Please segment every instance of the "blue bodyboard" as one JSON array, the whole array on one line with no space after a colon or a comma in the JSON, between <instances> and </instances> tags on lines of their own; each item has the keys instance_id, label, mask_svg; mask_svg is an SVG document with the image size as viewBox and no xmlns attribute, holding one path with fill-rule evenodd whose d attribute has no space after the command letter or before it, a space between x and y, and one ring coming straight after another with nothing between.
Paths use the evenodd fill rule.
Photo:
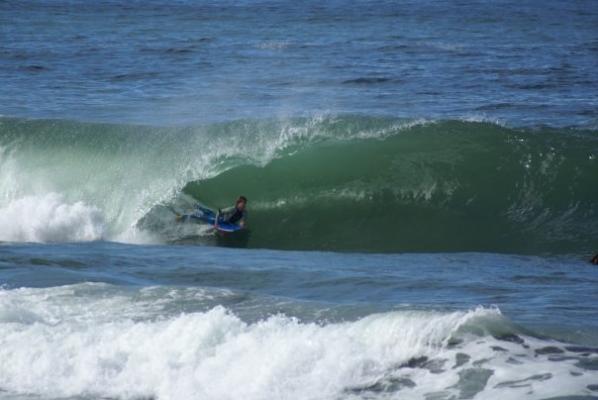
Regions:
<instances>
[{"instance_id":1,"label":"blue bodyboard","mask_svg":"<svg viewBox=\"0 0 598 400\"><path fill-rule=\"evenodd\" d=\"M224 221L220 218L216 221L217 215L213 210L201 206L197 206L196 210L191 214L185 215L185 217L193 218L201 221L213 226L217 230L223 232L234 232L238 231L242 229L242 227L236 224L229 223Z\"/></svg>"}]
</instances>

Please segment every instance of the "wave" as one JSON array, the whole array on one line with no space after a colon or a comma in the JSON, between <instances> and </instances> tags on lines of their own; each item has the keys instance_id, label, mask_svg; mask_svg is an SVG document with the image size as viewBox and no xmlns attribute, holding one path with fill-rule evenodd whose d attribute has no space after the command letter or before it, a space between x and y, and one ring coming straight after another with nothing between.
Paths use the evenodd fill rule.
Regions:
<instances>
[{"instance_id":1,"label":"wave","mask_svg":"<svg viewBox=\"0 0 598 400\"><path fill-rule=\"evenodd\" d=\"M273 120L244 120L194 127L151 127L0 118L0 241L64 241L95 240L180 242L185 241L269 248L397 252L404 251L489 251L531 253L579 253L592 251L598 239L598 159L598 132L575 129L515 129L476 119L445 121L397 119L348 115ZM196 225L174 224L172 209L185 210L198 201L217 208L229 205L241 193L250 198L249 232L242 238L217 238Z\"/></svg>"},{"instance_id":2,"label":"wave","mask_svg":"<svg viewBox=\"0 0 598 400\"><path fill-rule=\"evenodd\" d=\"M597 349L571 346L545 338L541 339L520 332L495 308L479 308L463 311L392 311L339 322L306 321L280 314L248 322L222 305L181 312L215 297L232 295L228 291L188 288L151 287L136 289L89 283L53 288L0 290L0 389L10 396L25 394L47 397L173 398L237 399L298 398L387 398L399 395L409 398L521 398L538 399L561 395L589 394L587 387L595 382L596 375L590 354Z\"/></svg>"}]
</instances>

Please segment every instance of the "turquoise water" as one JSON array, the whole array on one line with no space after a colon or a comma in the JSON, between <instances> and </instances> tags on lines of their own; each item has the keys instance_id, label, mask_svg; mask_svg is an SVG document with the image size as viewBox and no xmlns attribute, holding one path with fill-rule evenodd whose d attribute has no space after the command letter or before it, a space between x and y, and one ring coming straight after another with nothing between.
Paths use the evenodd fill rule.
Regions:
<instances>
[{"instance_id":1,"label":"turquoise water","mask_svg":"<svg viewBox=\"0 0 598 400\"><path fill-rule=\"evenodd\" d=\"M598 79L598 7L592 2L381 2L157 1L146 2L0 1L0 399L555 399L598 399L598 270L586 261L598 250ZM240 193L249 197L248 230L240 235L218 236L206 225L175 222L175 214L188 211L198 201L213 207L229 206Z\"/></svg>"}]
</instances>

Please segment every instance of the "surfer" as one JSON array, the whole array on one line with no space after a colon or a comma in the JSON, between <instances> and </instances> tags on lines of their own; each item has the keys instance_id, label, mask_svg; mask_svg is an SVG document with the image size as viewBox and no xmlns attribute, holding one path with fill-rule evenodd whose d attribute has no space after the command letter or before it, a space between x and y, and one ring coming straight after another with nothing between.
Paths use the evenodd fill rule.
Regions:
<instances>
[{"instance_id":1,"label":"surfer","mask_svg":"<svg viewBox=\"0 0 598 400\"><path fill-rule=\"evenodd\" d=\"M218 219L224 222L237 225L244 229L247 213L246 209L247 203L247 198L244 196L240 196L236 201L234 206L227 208L218 210Z\"/></svg>"},{"instance_id":2,"label":"surfer","mask_svg":"<svg viewBox=\"0 0 598 400\"><path fill-rule=\"evenodd\" d=\"M595 265L598 265L598 252L591 260L590 262Z\"/></svg>"}]
</instances>

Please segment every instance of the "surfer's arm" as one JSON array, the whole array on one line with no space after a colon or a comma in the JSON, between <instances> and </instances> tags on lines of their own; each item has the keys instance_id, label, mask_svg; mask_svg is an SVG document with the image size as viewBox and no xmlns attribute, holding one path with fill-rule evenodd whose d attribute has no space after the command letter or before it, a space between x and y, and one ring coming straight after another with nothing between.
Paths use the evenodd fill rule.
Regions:
<instances>
[{"instance_id":1,"label":"surfer's arm","mask_svg":"<svg viewBox=\"0 0 598 400\"><path fill-rule=\"evenodd\" d=\"M243 213L242 217L238 222L238 224L241 228L245 228L246 227L247 215L247 211L243 211Z\"/></svg>"}]
</instances>

